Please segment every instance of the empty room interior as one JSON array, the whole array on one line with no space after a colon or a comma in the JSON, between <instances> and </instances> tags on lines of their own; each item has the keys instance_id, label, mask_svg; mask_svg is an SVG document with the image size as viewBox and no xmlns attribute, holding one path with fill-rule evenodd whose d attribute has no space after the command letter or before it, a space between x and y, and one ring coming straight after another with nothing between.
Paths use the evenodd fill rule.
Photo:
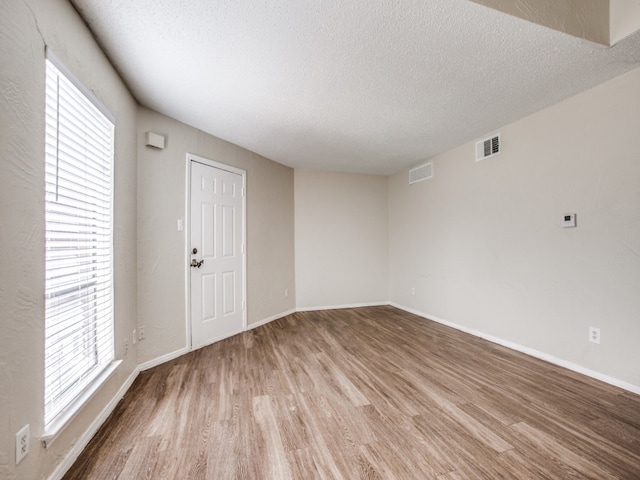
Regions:
<instances>
[{"instance_id":1,"label":"empty room interior","mask_svg":"<svg viewBox=\"0 0 640 480\"><path fill-rule=\"evenodd\" d=\"M271 2L245 0L183 1L0 0L0 478L10 480L106 478L315 479L640 478L640 3L635 0L502 1L494 0ZM87 228L65 201L67 188L106 217ZM77 113L90 111L101 125ZM55 283L64 274L77 283Z\"/></svg>"}]
</instances>

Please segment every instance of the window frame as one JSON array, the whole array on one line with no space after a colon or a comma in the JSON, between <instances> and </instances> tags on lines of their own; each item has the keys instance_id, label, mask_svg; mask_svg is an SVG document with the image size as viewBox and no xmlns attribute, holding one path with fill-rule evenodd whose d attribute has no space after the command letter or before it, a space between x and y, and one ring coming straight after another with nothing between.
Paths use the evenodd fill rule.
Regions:
<instances>
[{"instance_id":1,"label":"window frame","mask_svg":"<svg viewBox=\"0 0 640 480\"><path fill-rule=\"evenodd\" d=\"M114 223L115 143L115 119L93 93L86 89L56 56L47 47L45 63L45 98L50 100L49 91L50 65L56 69L56 78L63 78L73 92L79 94L82 104L81 110L97 110L111 126L108 148L108 178L102 177L108 189L108 200L100 202L108 213L107 228L108 240L101 243L108 248L108 259L102 263L100 268L93 268L90 272L108 272L108 278L103 285L108 296L105 302L100 301L109 311L101 324L95 312L82 316L93 319L90 323L95 326L107 327L108 331L93 339L91 343L93 349L97 350L102 339L107 339L106 348L100 351L98 363L91 368L77 385L68 390L73 393L67 395L62 405L52 409L47 386L47 376L51 369L47 367L47 335L53 331L48 323L50 311L46 304L48 279L49 274L45 274L45 324L43 406L44 434L42 438L44 445L48 446L77 413L95 394L117 368L121 361L115 359L115 336L114 259ZM45 250L50 246L48 224L51 190L45 186ZM55 139L58 143L60 138L59 123L54 127L48 127L47 122L50 118L49 106L45 104L45 142L51 132L51 128L55 129ZM52 157L45 146L45 170L51 168L50 157L58 160L60 156L57 150ZM79 190L91 190L85 177L84 183L79 182ZM45 256L45 272L48 272L49 261ZM78 132L86 133L87 127L84 125ZM96 231L88 234L90 238L96 238ZM60 104L56 103L54 112L59 112ZM61 179L56 172L56 186ZM79 349L86 354L89 350L83 347ZM73 161L78 159L86 156L79 154ZM74 166L82 164L83 160L79 160ZM77 260L73 268L77 269L78 265ZM94 291L94 302L98 301ZM73 318L74 314L69 314L69 318ZM55 373L60 375L60 369ZM90 146L95 143L87 142Z\"/></svg>"}]
</instances>

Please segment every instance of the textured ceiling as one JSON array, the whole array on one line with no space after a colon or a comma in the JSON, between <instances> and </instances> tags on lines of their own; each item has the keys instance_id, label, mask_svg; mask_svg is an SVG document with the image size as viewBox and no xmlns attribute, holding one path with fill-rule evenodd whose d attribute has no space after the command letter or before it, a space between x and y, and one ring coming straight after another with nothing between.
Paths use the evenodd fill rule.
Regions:
<instances>
[{"instance_id":1,"label":"textured ceiling","mask_svg":"<svg viewBox=\"0 0 640 480\"><path fill-rule=\"evenodd\" d=\"M162 0L72 0L139 102L145 106L288 166L331 171L390 174L418 163L629 70L640 67L640 36L638 32L611 48L561 33L465 0Z\"/></svg>"}]
</instances>

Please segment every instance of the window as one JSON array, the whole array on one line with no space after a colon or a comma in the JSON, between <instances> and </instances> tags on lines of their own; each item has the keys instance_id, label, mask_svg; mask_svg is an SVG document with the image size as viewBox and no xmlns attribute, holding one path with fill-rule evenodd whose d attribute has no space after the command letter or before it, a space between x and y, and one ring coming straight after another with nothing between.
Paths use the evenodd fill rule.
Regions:
<instances>
[{"instance_id":1,"label":"window","mask_svg":"<svg viewBox=\"0 0 640 480\"><path fill-rule=\"evenodd\" d=\"M107 112L68 75L63 73L64 67L48 54L46 70L45 221L46 270L45 291L46 305L45 326L45 425L49 425L66 410L96 379L114 359L112 268L112 176L114 124Z\"/></svg>"}]
</instances>

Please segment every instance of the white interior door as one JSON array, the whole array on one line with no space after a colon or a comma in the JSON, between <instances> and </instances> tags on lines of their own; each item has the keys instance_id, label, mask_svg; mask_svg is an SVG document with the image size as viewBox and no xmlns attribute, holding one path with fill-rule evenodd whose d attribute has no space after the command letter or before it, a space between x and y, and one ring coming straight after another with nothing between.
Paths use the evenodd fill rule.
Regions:
<instances>
[{"instance_id":1,"label":"white interior door","mask_svg":"<svg viewBox=\"0 0 640 480\"><path fill-rule=\"evenodd\" d=\"M202 163L192 158L190 162L191 170L190 209L190 259L191 347L197 348L242 332L245 328L244 303L244 200L244 175Z\"/></svg>"}]
</instances>

